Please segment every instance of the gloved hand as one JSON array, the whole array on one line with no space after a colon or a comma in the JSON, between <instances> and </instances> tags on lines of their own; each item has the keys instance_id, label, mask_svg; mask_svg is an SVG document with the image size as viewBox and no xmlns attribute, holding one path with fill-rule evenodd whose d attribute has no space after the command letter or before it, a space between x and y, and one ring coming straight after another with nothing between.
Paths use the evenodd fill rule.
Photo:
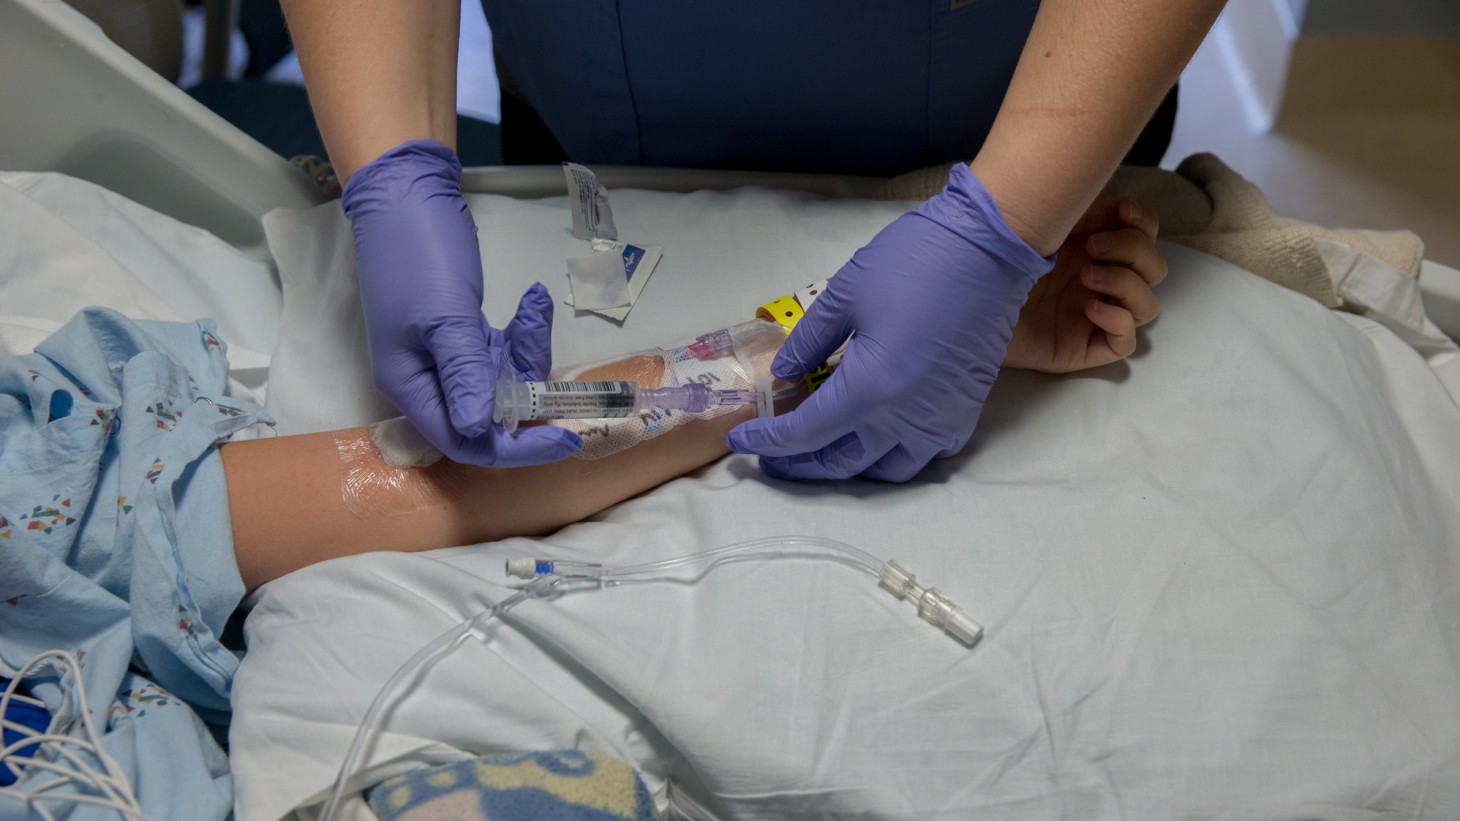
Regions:
<instances>
[{"instance_id":1,"label":"gloved hand","mask_svg":"<svg viewBox=\"0 0 1460 821\"><path fill-rule=\"evenodd\" d=\"M505 371L527 379L544 379L551 365L552 301L543 285L535 284L523 297L514 318L503 331L491 327L482 312L483 277L474 221L460 193L461 166L452 149L431 140L410 140L359 169L348 182L341 201L354 233L361 296L375 385L447 457L460 463L507 467L544 463L564 458L582 447L580 438L572 432L552 426L524 428L509 436L491 418L496 382Z\"/></svg>"},{"instance_id":2,"label":"gloved hand","mask_svg":"<svg viewBox=\"0 0 1460 821\"><path fill-rule=\"evenodd\" d=\"M836 274L788 338L772 366L774 376L793 379L818 367L851 334L841 365L798 409L778 418L749 420L732 430L727 441L734 452L760 454L762 468L771 475L791 479L843 478L858 475L889 481L908 481L932 459L955 455L971 436L1008 344L1021 307L1035 281L1052 267L1053 259L1041 257L1009 228L990 195L965 164L955 165L944 191L886 227Z\"/></svg>"}]
</instances>

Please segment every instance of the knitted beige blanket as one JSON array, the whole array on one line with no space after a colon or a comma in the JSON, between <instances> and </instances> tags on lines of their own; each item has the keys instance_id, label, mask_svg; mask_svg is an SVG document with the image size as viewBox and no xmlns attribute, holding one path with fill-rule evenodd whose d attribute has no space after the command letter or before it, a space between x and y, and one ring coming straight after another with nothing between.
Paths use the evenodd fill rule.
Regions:
<instances>
[{"instance_id":1,"label":"knitted beige blanket","mask_svg":"<svg viewBox=\"0 0 1460 821\"><path fill-rule=\"evenodd\" d=\"M1320 240L1336 241L1379 259L1417 279L1423 257L1423 242L1409 231L1330 229L1275 214L1260 190L1213 155L1204 153L1186 158L1175 171L1125 166L1119 168L1103 192L1107 196L1131 197L1155 208L1159 214L1161 237L1219 257L1272 281L1309 296L1329 308L1358 308L1345 304L1336 281L1342 272L1331 273L1319 253ZM877 198L923 200L942 190L952 163L905 174L891 180L877 192Z\"/></svg>"}]
</instances>

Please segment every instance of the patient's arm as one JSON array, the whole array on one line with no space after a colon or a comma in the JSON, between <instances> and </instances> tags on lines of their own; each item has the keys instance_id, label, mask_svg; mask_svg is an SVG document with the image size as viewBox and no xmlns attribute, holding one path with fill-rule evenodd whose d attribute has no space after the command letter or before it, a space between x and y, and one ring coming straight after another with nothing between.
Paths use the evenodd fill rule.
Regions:
<instances>
[{"instance_id":1,"label":"patient's arm","mask_svg":"<svg viewBox=\"0 0 1460 821\"><path fill-rule=\"evenodd\" d=\"M326 559L377 550L416 551L521 536L547 534L726 455L725 437L730 428L754 414L749 407L724 416L694 420L612 456L595 460L571 459L540 466L508 469L467 467L443 459L428 467L397 469L384 464L364 429L226 443L220 448L228 484L235 555L244 583L250 591L276 577Z\"/></svg>"},{"instance_id":2,"label":"patient's arm","mask_svg":"<svg viewBox=\"0 0 1460 821\"><path fill-rule=\"evenodd\" d=\"M1035 284L1021 312L1002 365L1053 373L1062 373L1102 366L1129 356L1136 348L1136 328L1154 319L1160 308L1153 288L1167 275L1166 263L1157 246L1158 218L1155 210L1129 199L1101 199L1092 204L1060 247L1055 267Z\"/></svg>"},{"instance_id":3,"label":"patient's arm","mask_svg":"<svg viewBox=\"0 0 1460 821\"><path fill-rule=\"evenodd\" d=\"M550 533L728 454L725 440L730 428L754 415L753 407L706 417L687 416L680 412L619 421L607 436L597 422L584 435L584 456L538 466L505 469L468 466L442 459L426 467L400 468L387 465L367 428L227 443L220 447L228 488L236 561L248 590L311 563L377 550L414 551ZM714 355L688 355L689 348L629 354L554 377L584 380L627 380L650 386L711 379L720 387L749 387L756 377L765 377L785 335L773 322L754 319L725 331L734 354L720 348ZM795 385L776 383L776 411L790 410L802 395Z\"/></svg>"},{"instance_id":4,"label":"patient's arm","mask_svg":"<svg viewBox=\"0 0 1460 821\"><path fill-rule=\"evenodd\" d=\"M235 556L245 584L251 590L288 572L328 559L377 550L413 551L550 533L728 454L724 436L753 412L745 408L732 414L664 427L667 432L601 459L571 459L540 466L510 469L469 467L443 459L425 468L395 468L385 464L365 428L228 443L220 447L229 490ZM1004 365L1062 372L1097 366L1126 356L1134 347L1134 328L1154 317L1157 306L1152 288L1165 274L1165 264L1155 246L1156 216L1150 208L1132 210L1130 201L1097 201L1061 248L1059 264L1036 287L1022 313ZM656 385L663 375L663 359L633 355L574 375L579 379L625 379ZM749 351L755 372L767 374L777 343L756 343ZM1096 250L1091 239L1102 234L1113 240L1109 249ZM1110 273L1104 284L1090 281L1093 269Z\"/></svg>"}]
</instances>

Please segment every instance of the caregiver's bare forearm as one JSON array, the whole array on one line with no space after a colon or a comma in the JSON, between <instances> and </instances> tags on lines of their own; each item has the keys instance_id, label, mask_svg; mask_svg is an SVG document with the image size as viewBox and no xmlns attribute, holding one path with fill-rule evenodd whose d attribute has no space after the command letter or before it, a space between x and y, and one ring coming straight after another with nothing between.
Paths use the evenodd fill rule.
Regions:
<instances>
[{"instance_id":1,"label":"caregiver's bare forearm","mask_svg":"<svg viewBox=\"0 0 1460 821\"><path fill-rule=\"evenodd\" d=\"M342 183L363 165L405 140L430 138L455 148L456 65L460 10L459 0L283 0L282 4L307 85L310 100L331 160Z\"/></svg>"},{"instance_id":2,"label":"caregiver's bare forearm","mask_svg":"<svg viewBox=\"0 0 1460 821\"><path fill-rule=\"evenodd\" d=\"M726 455L725 434L748 415L749 410L711 419L693 421L606 458L589 460L575 458L540 466L506 469L463 466L444 459L426 468L395 469L383 464L365 428L228 443L220 447L227 482L235 557L245 585L250 591L281 575L327 559L379 550L414 551L549 533Z\"/></svg>"},{"instance_id":3,"label":"caregiver's bare forearm","mask_svg":"<svg viewBox=\"0 0 1460 821\"><path fill-rule=\"evenodd\" d=\"M1014 76L989 136L970 166L994 198L1011 227L1041 255L1054 252L1101 189L1177 78L1224 5L1224 0L1043 0Z\"/></svg>"}]
</instances>

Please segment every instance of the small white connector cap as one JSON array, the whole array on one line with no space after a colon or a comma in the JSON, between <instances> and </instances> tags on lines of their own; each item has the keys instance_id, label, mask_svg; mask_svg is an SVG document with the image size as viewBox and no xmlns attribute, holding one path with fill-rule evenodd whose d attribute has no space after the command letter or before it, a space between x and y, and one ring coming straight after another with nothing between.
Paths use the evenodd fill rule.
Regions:
<instances>
[{"instance_id":1,"label":"small white connector cap","mask_svg":"<svg viewBox=\"0 0 1460 821\"><path fill-rule=\"evenodd\" d=\"M979 641L983 632L983 628L981 624L969 616L960 608L954 607L948 615L947 620L943 626L946 632L967 646L971 647Z\"/></svg>"},{"instance_id":2,"label":"small white connector cap","mask_svg":"<svg viewBox=\"0 0 1460 821\"><path fill-rule=\"evenodd\" d=\"M927 621L943 629L950 635L970 647L978 641L982 634L982 626L971 618L946 595L936 588L926 588L916 602L921 616Z\"/></svg>"},{"instance_id":3,"label":"small white connector cap","mask_svg":"<svg viewBox=\"0 0 1460 821\"><path fill-rule=\"evenodd\" d=\"M523 579L533 579L537 575L536 571L537 561L532 558L525 558L506 559L506 571L507 575Z\"/></svg>"}]
</instances>

